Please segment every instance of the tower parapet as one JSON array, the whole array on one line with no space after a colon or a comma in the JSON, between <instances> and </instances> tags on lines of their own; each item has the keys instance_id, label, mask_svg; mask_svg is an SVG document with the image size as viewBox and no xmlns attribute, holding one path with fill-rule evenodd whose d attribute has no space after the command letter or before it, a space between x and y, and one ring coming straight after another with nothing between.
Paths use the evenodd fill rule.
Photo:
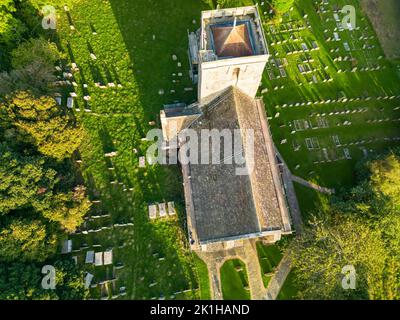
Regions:
<instances>
[{"instance_id":1,"label":"tower parapet","mask_svg":"<svg viewBox=\"0 0 400 320\"><path fill-rule=\"evenodd\" d=\"M249 96L255 98L269 54L261 21L258 11L257 6L250 6L247 7L211 10L202 12L201 26L199 39L198 54L199 71L198 78L198 97L200 105L204 99L208 99L230 86L236 86Z\"/></svg>"}]
</instances>

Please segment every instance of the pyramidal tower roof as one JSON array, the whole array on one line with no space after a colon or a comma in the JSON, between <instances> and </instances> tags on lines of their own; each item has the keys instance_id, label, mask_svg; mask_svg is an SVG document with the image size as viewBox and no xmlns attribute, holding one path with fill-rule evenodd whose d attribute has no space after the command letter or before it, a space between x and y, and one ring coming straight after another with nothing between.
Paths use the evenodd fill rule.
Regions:
<instances>
[{"instance_id":1,"label":"pyramidal tower roof","mask_svg":"<svg viewBox=\"0 0 400 320\"><path fill-rule=\"evenodd\" d=\"M217 56L222 57L234 57L249 56L254 54L250 38L248 27L247 23L238 23L237 25L236 20L233 24L229 25L217 25L211 26L213 36L214 44Z\"/></svg>"}]
</instances>

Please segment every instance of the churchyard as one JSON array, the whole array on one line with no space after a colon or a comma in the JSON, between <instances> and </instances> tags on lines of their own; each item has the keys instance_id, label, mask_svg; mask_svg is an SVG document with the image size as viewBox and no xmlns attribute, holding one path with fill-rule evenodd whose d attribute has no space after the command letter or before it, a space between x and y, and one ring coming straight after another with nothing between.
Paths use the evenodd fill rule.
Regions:
<instances>
[{"instance_id":1,"label":"churchyard","mask_svg":"<svg viewBox=\"0 0 400 320\"><path fill-rule=\"evenodd\" d=\"M312 0L314 1L299 1L296 7L283 17L283 22L279 25L270 25L265 18L265 31L271 54L261 89L266 106L275 143L294 174L328 187L338 188L354 183L353 168L355 163L363 157L381 150L397 143L400 139L399 123L400 119L400 90L398 86L399 78L395 65L386 60L375 33L359 6L358 1ZM344 5L354 5L356 9L356 28L349 30L342 27L342 19L345 15L340 12Z\"/></svg>"},{"instance_id":2,"label":"churchyard","mask_svg":"<svg viewBox=\"0 0 400 320\"><path fill-rule=\"evenodd\" d=\"M92 299L188 299L209 297L208 274L200 260L190 252L185 227L185 215L181 175L177 166L148 165L143 158L150 143L144 139L149 129L160 127L158 113L164 103L179 102L191 103L196 100L196 87L189 78L187 51L187 30L194 31L199 27L200 11L208 8L203 2L195 0L180 0L171 8L171 1L145 1L89 0L80 2L78 7L59 8L58 39L60 45L69 55L69 65L59 65L59 74L64 93L59 101L85 125L88 136L75 161L93 203L92 212L78 231L69 237L63 248L89 275L87 279ZM282 24L269 24L267 11L264 17L266 38L272 55L265 71L260 91L264 99L275 143L294 174L327 187L337 188L354 183L353 166L362 157L381 150L399 141L400 100L399 77L394 66L385 59L374 31L355 0L304 0L285 16ZM337 10L351 2L357 9L357 27L353 30L341 30L337 23ZM239 297L248 298L251 293L242 290ZM227 272L233 274L238 271L232 266ZM259 0L261 14L266 7ZM174 215L168 209L173 201ZM229 286L224 295L231 297Z\"/></svg>"},{"instance_id":3,"label":"churchyard","mask_svg":"<svg viewBox=\"0 0 400 320\"><path fill-rule=\"evenodd\" d=\"M297 6L284 17L281 25L272 25L265 19L265 32L272 56L265 73L261 90L263 95L275 143L293 173L309 181L313 181L320 185L337 189L354 184L354 166L361 159L397 144L400 139L400 95L398 66L385 58L375 32L360 7L358 1L311 0L298 2ZM306 222L316 207L323 208L329 201L327 196L295 183L303 218ZM351 30L343 29L341 7L351 4L356 8L356 27ZM290 299L296 294L295 273L291 271L277 299Z\"/></svg>"},{"instance_id":4,"label":"churchyard","mask_svg":"<svg viewBox=\"0 0 400 320\"><path fill-rule=\"evenodd\" d=\"M199 291L199 278L193 255L189 250L185 227L183 194L180 173L178 167L150 166L142 160L149 143L144 138L148 130L159 126L158 114L163 104L177 100L195 101L195 89L188 76L188 62L186 50L187 28L196 29L200 11L206 8L198 1L182 1L182 5L173 12L168 1L152 2L151 9L145 1L112 1L93 0L79 1L79 5L59 8L59 26L58 35L60 44L69 55L70 65L59 67L60 81L64 81L64 94L60 100L84 125L88 133L88 138L80 150L80 156L74 160L88 188L93 205L91 213L78 231L68 238L73 241L69 253L88 274L92 299L191 299L203 296ZM200 274L202 285L207 289L208 275L203 270ZM151 206L157 207L157 219L150 219L149 214ZM172 204L174 210L172 215L169 209ZM169 16L159 12L172 12Z\"/></svg>"}]
</instances>

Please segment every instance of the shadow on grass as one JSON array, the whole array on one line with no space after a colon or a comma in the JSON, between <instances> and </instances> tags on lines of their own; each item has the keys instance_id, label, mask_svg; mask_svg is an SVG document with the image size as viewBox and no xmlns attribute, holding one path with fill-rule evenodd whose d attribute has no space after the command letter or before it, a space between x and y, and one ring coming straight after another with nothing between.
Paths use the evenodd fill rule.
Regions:
<instances>
[{"instance_id":1,"label":"shadow on grass","mask_svg":"<svg viewBox=\"0 0 400 320\"><path fill-rule=\"evenodd\" d=\"M185 93L183 89L188 86L193 87L188 75L189 67L187 53L188 40L187 35L187 30L193 31L198 28L201 11L208 8L205 4L197 0L183 0L173 6L169 0L162 0L155 2L140 0L129 2L129 6L123 5L117 0L110 0L111 5L133 65L132 67L139 89L141 101L144 108L145 118L150 120L157 116L163 104L179 101L190 103L195 100L195 93ZM172 83L172 74L182 72L184 76L177 80L176 84ZM170 58L174 53L182 64L181 68L177 68L177 62ZM164 89L166 94L162 96L158 95L159 89ZM176 90L175 94L169 94L171 89ZM197 24L192 24L194 19Z\"/></svg>"}]
</instances>

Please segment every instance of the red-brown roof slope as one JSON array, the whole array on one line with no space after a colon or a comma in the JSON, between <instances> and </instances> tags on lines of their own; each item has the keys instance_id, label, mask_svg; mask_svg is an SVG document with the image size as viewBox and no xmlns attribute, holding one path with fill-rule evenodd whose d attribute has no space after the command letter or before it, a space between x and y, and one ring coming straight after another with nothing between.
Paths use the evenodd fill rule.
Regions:
<instances>
[{"instance_id":1,"label":"red-brown roof slope","mask_svg":"<svg viewBox=\"0 0 400 320\"><path fill-rule=\"evenodd\" d=\"M211 26L211 28L214 40L214 44L216 51L217 56L222 57L234 57L249 56L254 54L251 44L250 39L249 32L248 28L246 24L242 24L234 26Z\"/></svg>"}]
</instances>

